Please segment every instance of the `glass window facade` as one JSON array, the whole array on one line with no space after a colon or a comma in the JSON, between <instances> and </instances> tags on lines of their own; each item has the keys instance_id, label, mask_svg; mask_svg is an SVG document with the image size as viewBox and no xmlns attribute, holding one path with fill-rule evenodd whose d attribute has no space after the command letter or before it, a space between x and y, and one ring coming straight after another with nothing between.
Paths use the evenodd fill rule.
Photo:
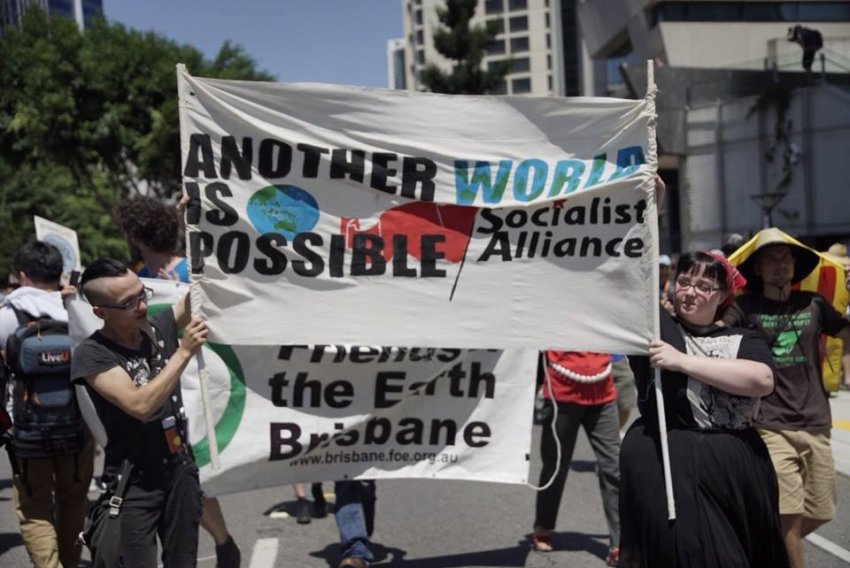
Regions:
<instances>
[{"instance_id":1,"label":"glass window facade","mask_svg":"<svg viewBox=\"0 0 850 568\"><path fill-rule=\"evenodd\" d=\"M491 19L486 21L487 28L492 28L496 34L500 34L504 33L505 29L504 20L501 18Z\"/></svg>"},{"instance_id":2,"label":"glass window facade","mask_svg":"<svg viewBox=\"0 0 850 568\"><path fill-rule=\"evenodd\" d=\"M652 9L651 20L653 25L663 22L784 22L790 23L805 22L837 22L850 21L850 1L836 2L680 2L672 1L659 3Z\"/></svg>"},{"instance_id":3,"label":"glass window facade","mask_svg":"<svg viewBox=\"0 0 850 568\"><path fill-rule=\"evenodd\" d=\"M520 78L512 80L512 90L513 94L523 94L531 92L531 78Z\"/></svg>"},{"instance_id":4,"label":"glass window facade","mask_svg":"<svg viewBox=\"0 0 850 568\"><path fill-rule=\"evenodd\" d=\"M530 58L526 57L516 58L511 60L511 70L513 73L524 72L529 72L531 68L530 62Z\"/></svg>"},{"instance_id":5,"label":"glass window facade","mask_svg":"<svg viewBox=\"0 0 850 568\"><path fill-rule=\"evenodd\" d=\"M504 59L492 59L487 62L487 67L488 71L493 71L502 64L506 62L508 60Z\"/></svg>"},{"instance_id":6,"label":"glass window facade","mask_svg":"<svg viewBox=\"0 0 850 568\"><path fill-rule=\"evenodd\" d=\"M503 0L485 0L485 14L492 14L501 13L504 11L504 7Z\"/></svg>"},{"instance_id":7,"label":"glass window facade","mask_svg":"<svg viewBox=\"0 0 850 568\"><path fill-rule=\"evenodd\" d=\"M838 3L798 3L798 11L797 20L804 21L850 21L850 2L845 2Z\"/></svg>"},{"instance_id":8,"label":"glass window facade","mask_svg":"<svg viewBox=\"0 0 850 568\"><path fill-rule=\"evenodd\" d=\"M526 35L522 37L516 37L510 39L511 52L514 53L525 52L529 51L529 39Z\"/></svg>"},{"instance_id":9,"label":"glass window facade","mask_svg":"<svg viewBox=\"0 0 850 568\"><path fill-rule=\"evenodd\" d=\"M75 19L74 0L49 0L48 4L49 12L52 14L57 15L74 20Z\"/></svg>"},{"instance_id":10,"label":"glass window facade","mask_svg":"<svg viewBox=\"0 0 850 568\"><path fill-rule=\"evenodd\" d=\"M491 55L503 54L506 53L506 45L505 40L497 40L499 39L491 41L487 48L487 53Z\"/></svg>"},{"instance_id":11,"label":"glass window facade","mask_svg":"<svg viewBox=\"0 0 850 568\"><path fill-rule=\"evenodd\" d=\"M509 11L526 10L528 6L527 0L508 0L508 5Z\"/></svg>"},{"instance_id":12,"label":"glass window facade","mask_svg":"<svg viewBox=\"0 0 850 568\"><path fill-rule=\"evenodd\" d=\"M91 23L92 19L101 16L103 11L102 0L82 0L83 18L87 28Z\"/></svg>"},{"instance_id":13,"label":"glass window facade","mask_svg":"<svg viewBox=\"0 0 850 568\"><path fill-rule=\"evenodd\" d=\"M526 16L516 16L510 18L509 23L509 27L511 32L518 32L527 31L529 26L528 17Z\"/></svg>"},{"instance_id":14,"label":"glass window facade","mask_svg":"<svg viewBox=\"0 0 850 568\"><path fill-rule=\"evenodd\" d=\"M51 15L65 18L77 22L77 16L75 6L75 0L0 0L0 33L7 25L18 25L23 14L23 9L28 5L37 6L45 10ZM103 7L103 0L80 0L82 9L83 27L87 27L95 17L102 15Z\"/></svg>"}]
</instances>

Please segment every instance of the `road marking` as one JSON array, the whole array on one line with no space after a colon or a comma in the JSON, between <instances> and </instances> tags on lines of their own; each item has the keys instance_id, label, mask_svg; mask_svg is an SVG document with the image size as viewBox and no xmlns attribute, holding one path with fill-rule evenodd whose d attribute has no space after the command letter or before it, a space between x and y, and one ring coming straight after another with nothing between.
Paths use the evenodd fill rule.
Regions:
<instances>
[{"instance_id":1,"label":"road marking","mask_svg":"<svg viewBox=\"0 0 850 568\"><path fill-rule=\"evenodd\" d=\"M833 428L840 429L846 431L850 431L850 420L845 420L833 419Z\"/></svg>"},{"instance_id":2,"label":"road marking","mask_svg":"<svg viewBox=\"0 0 850 568\"><path fill-rule=\"evenodd\" d=\"M253 550L250 562L249 568L270 568L274 566L278 550L279 542L277 538L264 538L256 541Z\"/></svg>"},{"instance_id":3,"label":"road marking","mask_svg":"<svg viewBox=\"0 0 850 568\"><path fill-rule=\"evenodd\" d=\"M837 557L845 562L850 563L850 552L829 540L815 533L811 533L805 537L808 541L826 551Z\"/></svg>"}]
</instances>

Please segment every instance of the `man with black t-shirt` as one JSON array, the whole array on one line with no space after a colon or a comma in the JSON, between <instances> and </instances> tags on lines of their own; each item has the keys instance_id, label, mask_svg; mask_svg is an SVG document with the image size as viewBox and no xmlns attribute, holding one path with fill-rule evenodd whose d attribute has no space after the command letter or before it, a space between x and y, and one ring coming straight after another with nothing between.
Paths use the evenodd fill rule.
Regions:
<instances>
[{"instance_id":1,"label":"man with black t-shirt","mask_svg":"<svg viewBox=\"0 0 850 568\"><path fill-rule=\"evenodd\" d=\"M737 266L748 282L747 287L752 293L738 297L722 318L729 326L748 327L762 333L771 349L776 369L774 393L763 399L757 426L770 452L779 483L780 511L785 542L792 568L804 567L802 538L834 517L836 500L835 473L830 440L831 418L830 407L820 372L819 341L821 333L850 340L850 323L819 294L790 289L792 285L799 282L817 267L819 260L815 252L793 241L778 229L770 228L759 232L754 252Z\"/></svg>"},{"instance_id":2,"label":"man with black t-shirt","mask_svg":"<svg viewBox=\"0 0 850 568\"><path fill-rule=\"evenodd\" d=\"M105 325L77 347L72 362L72 379L86 387L108 438L105 448L104 477L112 493L116 488L116 477L126 459L132 466L121 510L121 555L124 568L157 566L157 535L162 543L162 562L165 567L193 566L197 563L198 527L201 511L201 495L197 470L188 447L179 380L186 365L206 340L207 330L204 321L191 320L188 296L174 306L148 318L150 292L126 266L114 260L100 259L91 264L82 275L79 290ZM185 327L182 340L178 340L177 330Z\"/></svg>"}]
</instances>

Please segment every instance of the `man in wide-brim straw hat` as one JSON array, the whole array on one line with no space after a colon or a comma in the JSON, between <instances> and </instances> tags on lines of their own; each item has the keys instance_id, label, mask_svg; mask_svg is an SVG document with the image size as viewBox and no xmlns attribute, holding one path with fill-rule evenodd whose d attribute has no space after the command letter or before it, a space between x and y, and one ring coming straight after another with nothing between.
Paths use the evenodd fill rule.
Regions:
<instances>
[{"instance_id":1,"label":"man in wide-brim straw hat","mask_svg":"<svg viewBox=\"0 0 850 568\"><path fill-rule=\"evenodd\" d=\"M798 283L819 265L818 254L775 227L761 231L730 258L747 280L747 293L737 298L722 318L728 325L752 328L762 333L771 349L776 369L774 392L763 399L757 425L771 455L778 476L782 526L791 564L795 568L804 566L802 543L803 537L831 519L835 512L835 473L830 440L831 417L828 396L823 387L819 361L819 336L824 333L850 341L850 323L821 296L813 292L792 290L792 285Z\"/></svg>"}]
</instances>

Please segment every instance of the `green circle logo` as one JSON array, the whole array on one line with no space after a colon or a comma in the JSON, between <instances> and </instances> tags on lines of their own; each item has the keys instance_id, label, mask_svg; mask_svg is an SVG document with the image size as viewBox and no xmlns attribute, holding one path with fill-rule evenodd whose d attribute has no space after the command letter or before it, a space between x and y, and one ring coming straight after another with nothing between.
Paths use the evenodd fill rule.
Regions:
<instances>
[{"instance_id":1,"label":"green circle logo","mask_svg":"<svg viewBox=\"0 0 850 568\"><path fill-rule=\"evenodd\" d=\"M228 370L230 393L222 415L215 425L215 434L219 452L225 449L233 439L238 428L245 410L246 392L245 381L239 360L231 346L211 343L207 343L203 348L212 351L222 360ZM192 445L197 467L201 468L210 463L209 439L205 437ZM148 315L154 315L166 309L171 308L171 304L152 304L148 308Z\"/></svg>"}]
</instances>

